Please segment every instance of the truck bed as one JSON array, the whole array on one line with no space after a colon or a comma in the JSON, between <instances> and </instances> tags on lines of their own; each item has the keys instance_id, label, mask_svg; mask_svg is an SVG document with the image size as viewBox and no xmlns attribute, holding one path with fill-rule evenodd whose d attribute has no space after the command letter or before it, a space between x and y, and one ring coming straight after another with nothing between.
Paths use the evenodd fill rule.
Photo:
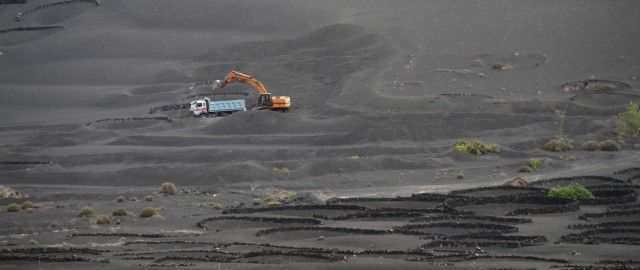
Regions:
<instances>
[{"instance_id":1,"label":"truck bed","mask_svg":"<svg viewBox=\"0 0 640 270\"><path fill-rule=\"evenodd\" d=\"M245 100L243 99L240 99L236 100L213 101L210 102L209 112L229 112L242 111L246 111L246 107Z\"/></svg>"}]
</instances>

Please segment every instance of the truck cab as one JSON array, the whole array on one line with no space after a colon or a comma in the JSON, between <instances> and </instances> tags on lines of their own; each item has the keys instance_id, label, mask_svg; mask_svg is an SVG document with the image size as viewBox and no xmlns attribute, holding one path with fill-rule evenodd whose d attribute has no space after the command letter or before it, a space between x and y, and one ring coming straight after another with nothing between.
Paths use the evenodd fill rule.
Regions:
<instances>
[{"instance_id":1,"label":"truck cab","mask_svg":"<svg viewBox=\"0 0 640 270\"><path fill-rule=\"evenodd\" d=\"M199 99L197 100L191 101L190 106L190 110L195 117L205 116L208 112L208 101L204 99Z\"/></svg>"}]
</instances>

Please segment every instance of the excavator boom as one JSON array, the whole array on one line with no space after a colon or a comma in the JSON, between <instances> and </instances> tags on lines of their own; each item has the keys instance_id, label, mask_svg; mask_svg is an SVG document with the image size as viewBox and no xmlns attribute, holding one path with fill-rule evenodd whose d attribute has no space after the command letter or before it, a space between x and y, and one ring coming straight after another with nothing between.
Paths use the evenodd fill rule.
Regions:
<instances>
[{"instance_id":1,"label":"excavator boom","mask_svg":"<svg viewBox=\"0 0 640 270\"><path fill-rule=\"evenodd\" d=\"M248 84L258 91L259 94L264 94L268 93L264 84L253 77L253 76L245 74L233 70L228 73L224 79L218 83L219 87L222 88L228 84L236 82L240 82Z\"/></svg>"}]
</instances>

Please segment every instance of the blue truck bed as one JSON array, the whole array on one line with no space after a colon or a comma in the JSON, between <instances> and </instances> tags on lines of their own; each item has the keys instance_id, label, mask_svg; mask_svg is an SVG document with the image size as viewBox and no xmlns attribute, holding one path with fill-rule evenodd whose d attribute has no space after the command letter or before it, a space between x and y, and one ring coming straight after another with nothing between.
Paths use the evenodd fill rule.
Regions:
<instances>
[{"instance_id":1,"label":"blue truck bed","mask_svg":"<svg viewBox=\"0 0 640 270\"><path fill-rule=\"evenodd\" d=\"M210 102L209 112L229 112L242 111L246 111L246 107L245 100L243 99L240 99L236 100L214 101Z\"/></svg>"}]
</instances>

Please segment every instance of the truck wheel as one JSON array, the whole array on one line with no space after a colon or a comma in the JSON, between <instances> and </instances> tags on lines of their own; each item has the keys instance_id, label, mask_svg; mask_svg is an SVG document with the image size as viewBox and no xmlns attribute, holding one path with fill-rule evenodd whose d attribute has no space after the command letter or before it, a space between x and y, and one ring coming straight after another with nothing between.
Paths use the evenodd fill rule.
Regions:
<instances>
[{"instance_id":1,"label":"truck wheel","mask_svg":"<svg viewBox=\"0 0 640 270\"><path fill-rule=\"evenodd\" d=\"M203 118L207 118L207 114L203 114L205 113L199 115L201 116L198 117Z\"/></svg>"}]
</instances>

